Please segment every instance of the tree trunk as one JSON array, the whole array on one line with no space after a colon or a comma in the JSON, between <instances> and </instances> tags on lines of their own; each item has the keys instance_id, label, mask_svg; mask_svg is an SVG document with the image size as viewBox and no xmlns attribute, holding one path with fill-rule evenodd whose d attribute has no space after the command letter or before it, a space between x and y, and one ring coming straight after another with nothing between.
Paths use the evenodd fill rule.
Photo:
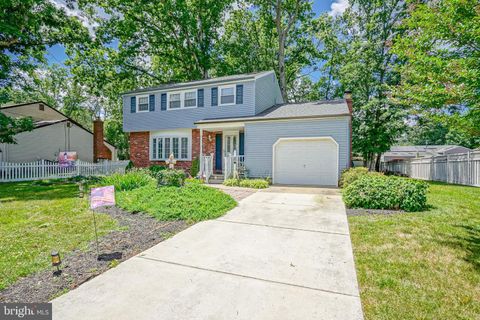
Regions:
<instances>
[{"instance_id":1,"label":"tree trunk","mask_svg":"<svg viewBox=\"0 0 480 320\"><path fill-rule=\"evenodd\" d=\"M380 171L381 157L381 153L378 153L376 156L375 167L375 171L379 172Z\"/></svg>"}]
</instances>

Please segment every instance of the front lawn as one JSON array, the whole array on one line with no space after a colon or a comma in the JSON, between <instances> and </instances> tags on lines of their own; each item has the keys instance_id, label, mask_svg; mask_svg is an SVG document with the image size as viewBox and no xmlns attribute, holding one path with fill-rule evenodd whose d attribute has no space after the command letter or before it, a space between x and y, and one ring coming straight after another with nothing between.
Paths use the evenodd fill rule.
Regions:
<instances>
[{"instance_id":1,"label":"front lawn","mask_svg":"<svg viewBox=\"0 0 480 320\"><path fill-rule=\"evenodd\" d=\"M372 215L350 216L349 221L362 302L366 319L478 319L480 312L480 188L433 183L429 183L428 203L432 208L423 212L382 215Z\"/></svg>"},{"instance_id":2,"label":"front lawn","mask_svg":"<svg viewBox=\"0 0 480 320\"><path fill-rule=\"evenodd\" d=\"M17 279L48 267L51 263L50 254L52 250L56 250L63 254L78 248L84 248L94 237L94 232L91 212L88 208L88 202L86 198L78 198L78 187L74 184L55 181L49 184L43 184L39 182L4 183L0 184L0 291L17 280ZM107 215L99 214L97 218L97 226L101 235L116 228L116 221Z\"/></svg>"}]
</instances>

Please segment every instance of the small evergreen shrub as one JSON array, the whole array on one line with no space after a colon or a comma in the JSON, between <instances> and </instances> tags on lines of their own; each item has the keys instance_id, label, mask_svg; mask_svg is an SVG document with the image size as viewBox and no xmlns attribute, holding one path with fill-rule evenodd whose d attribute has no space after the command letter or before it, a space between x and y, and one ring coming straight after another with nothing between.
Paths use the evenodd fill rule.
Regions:
<instances>
[{"instance_id":1,"label":"small evergreen shrub","mask_svg":"<svg viewBox=\"0 0 480 320\"><path fill-rule=\"evenodd\" d=\"M374 175L366 174L346 186L343 191L343 199L348 208L391 209L396 210L401 209L407 211L420 211L426 208L428 184L422 181L411 179L392 176Z\"/></svg>"},{"instance_id":2,"label":"small evergreen shrub","mask_svg":"<svg viewBox=\"0 0 480 320\"><path fill-rule=\"evenodd\" d=\"M134 170L134 165L132 161L128 161L130 162L128 163L125 170L128 171L132 170L133 168Z\"/></svg>"},{"instance_id":3,"label":"small evergreen shrub","mask_svg":"<svg viewBox=\"0 0 480 320\"><path fill-rule=\"evenodd\" d=\"M149 167L149 171L151 176L155 178L157 177L158 172L162 171L167 169L167 167L159 165L153 165Z\"/></svg>"},{"instance_id":4,"label":"small evergreen shrub","mask_svg":"<svg viewBox=\"0 0 480 320\"><path fill-rule=\"evenodd\" d=\"M155 183L155 179L150 176L148 171L144 169L132 169L124 174L116 173L109 176L104 177L101 182L102 185L114 185L116 191L124 191L131 190L154 183Z\"/></svg>"},{"instance_id":5,"label":"small evergreen shrub","mask_svg":"<svg viewBox=\"0 0 480 320\"><path fill-rule=\"evenodd\" d=\"M198 175L200 167L200 162L199 158L195 158L194 160L193 158L192 164L190 169L190 173L191 177L195 178Z\"/></svg>"},{"instance_id":6,"label":"small evergreen shrub","mask_svg":"<svg viewBox=\"0 0 480 320\"><path fill-rule=\"evenodd\" d=\"M239 185L241 187L251 188L260 189L268 188L269 184L266 180L260 179L243 179L245 180L240 180Z\"/></svg>"},{"instance_id":7,"label":"small evergreen shrub","mask_svg":"<svg viewBox=\"0 0 480 320\"><path fill-rule=\"evenodd\" d=\"M157 178L158 186L173 186L178 187L183 186L186 178L186 175L184 171L179 169L169 169L167 170L163 170L158 172L157 174Z\"/></svg>"}]
</instances>

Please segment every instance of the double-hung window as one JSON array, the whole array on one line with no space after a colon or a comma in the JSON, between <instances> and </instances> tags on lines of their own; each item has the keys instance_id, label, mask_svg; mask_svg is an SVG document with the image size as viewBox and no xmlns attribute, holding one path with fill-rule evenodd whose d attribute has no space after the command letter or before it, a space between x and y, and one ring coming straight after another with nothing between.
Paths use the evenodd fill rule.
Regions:
<instances>
[{"instance_id":1,"label":"double-hung window","mask_svg":"<svg viewBox=\"0 0 480 320\"><path fill-rule=\"evenodd\" d=\"M179 93L169 94L169 108L172 109L177 109L181 108L181 94Z\"/></svg>"},{"instance_id":2,"label":"double-hung window","mask_svg":"<svg viewBox=\"0 0 480 320\"><path fill-rule=\"evenodd\" d=\"M138 99L137 108L137 112L144 112L149 111L149 96L139 96Z\"/></svg>"},{"instance_id":3,"label":"double-hung window","mask_svg":"<svg viewBox=\"0 0 480 320\"><path fill-rule=\"evenodd\" d=\"M223 87L220 87L220 105L228 105L235 104L235 86L227 86Z\"/></svg>"},{"instance_id":4,"label":"double-hung window","mask_svg":"<svg viewBox=\"0 0 480 320\"><path fill-rule=\"evenodd\" d=\"M196 90L194 91L188 91L184 93L184 106L185 108L196 107L197 105L197 92Z\"/></svg>"},{"instance_id":5,"label":"double-hung window","mask_svg":"<svg viewBox=\"0 0 480 320\"><path fill-rule=\"evenodd\" d=\"M189 137L184 137L178 136L174 137L164 136L154 136L151 140L152 145L151 148L152 152L151 157L152 160L164 160L168 159L171 153L173 153L174 158L178 160L190 160L190 148Z\"/></svg>"}]
</instances>

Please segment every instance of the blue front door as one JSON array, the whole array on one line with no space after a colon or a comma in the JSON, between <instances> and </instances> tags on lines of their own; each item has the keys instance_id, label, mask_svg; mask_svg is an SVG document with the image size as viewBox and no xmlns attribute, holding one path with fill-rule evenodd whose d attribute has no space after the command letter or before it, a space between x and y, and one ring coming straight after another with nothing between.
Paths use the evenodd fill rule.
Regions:
<instances>
[{"instance_id":1,"label":"blue front door","mask_svg":"<svg viewBox=\"0 0 480 320\"><path fill-rule=\"evenodd\" d=\"M215 169L221 171L222 169L222 145L223 147L222 140L222 134L216 134L215 139Z\"/></svg>"}]
</instances>

